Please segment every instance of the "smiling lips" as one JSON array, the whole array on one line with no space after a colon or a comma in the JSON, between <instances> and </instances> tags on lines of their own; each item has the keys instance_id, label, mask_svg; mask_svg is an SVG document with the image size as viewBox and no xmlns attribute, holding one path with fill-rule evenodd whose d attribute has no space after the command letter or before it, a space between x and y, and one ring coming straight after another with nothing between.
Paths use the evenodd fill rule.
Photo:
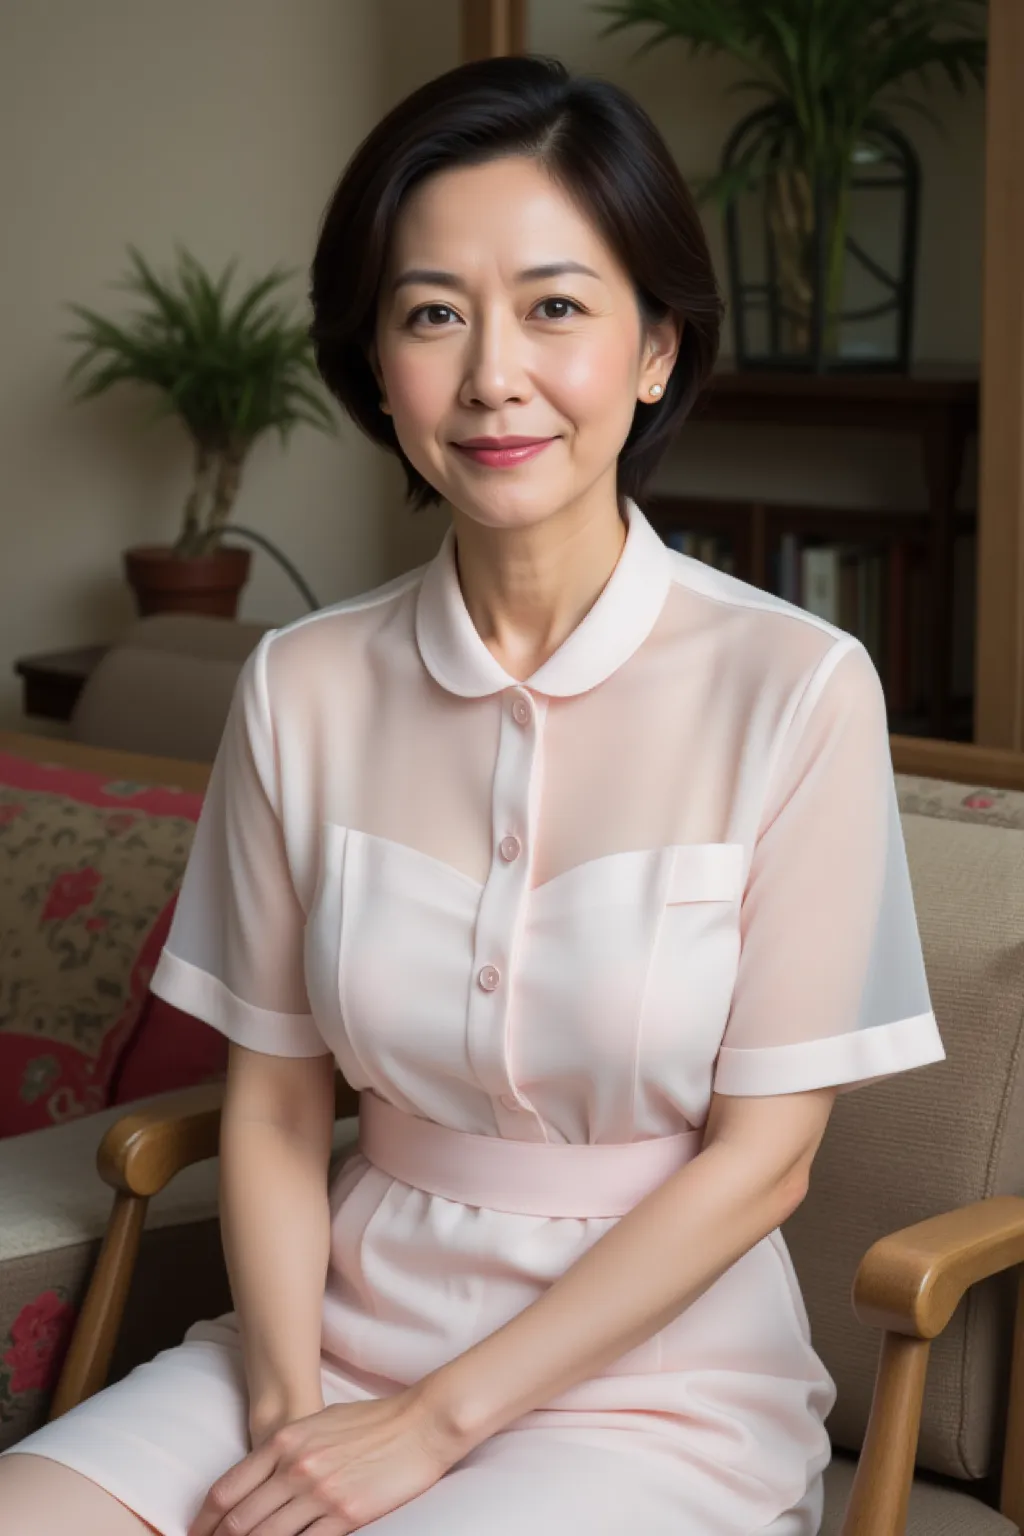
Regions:
<instances>
[{"instance_id":1,"label":"smiling lips","mask_svg":"<svg viewBox=\"0 0 1024 1536\"><path fill-rule=\"evenodd\" d=\"M539 454L555 438L533 438L509 436L500 438L488 437L471 438L453 445L471 461L492 467L508 467L518 464Z\"/></svg>"}]
</instances>

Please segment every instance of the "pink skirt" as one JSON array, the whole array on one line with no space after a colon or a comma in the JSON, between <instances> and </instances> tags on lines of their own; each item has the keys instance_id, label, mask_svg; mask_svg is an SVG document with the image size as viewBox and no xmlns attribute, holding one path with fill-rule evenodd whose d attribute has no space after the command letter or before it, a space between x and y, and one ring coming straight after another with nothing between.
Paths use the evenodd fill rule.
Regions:
<instances>
[{"instance_id":1,"label":"pink skirt","mask_svg":"<svg viewBox=\"0 0 1024 1536\"><path fill-rule=\"evenodd\" d=\"M708 1377L702 1368L687 1396L685 1363L657 1344L658 1372L611 1369L513 1422L478 1446L421 1495L361 1529L379 1536L514 1536L620 1535L627 1525L654 1536L816 1536L822 1519L821 1473L830 1456L824 1429L813 1432L831 1406L830 1379L813 1366L804 1313L799 1319L792 1381L780 1371L778 1423L742 1381L735 1388L750 1419L732 1431L710 1391L700 1406ZM497 1212L529 1234L561 1224L605 1229L700 1151L699 1130L617 1145L528 1143L452 1130L399 1109L366 1090L360 1097L359 1143L337 1172L332 1189L332 1269L326 1298L321 1377L325 1405L384 1396L419 1378L432 1361L422 1358L410 1370L384 1369L369 1343L357 1349L342 1301L350 1308L352 1286L340 1283L353 1243L344 1230L347 1212L367 1202L371 1210L437 1210L437 1202L452 1202L484 1217ZM90 1478L166 1536L185 1536L212 1482L249 1453L246 1390L237 1318L230 1314L191 1326L182 1341L8 1449L56 1459ZM771 1234L733 1269L761 1253L774 1284L780 1258L789 1263L780 1234ZM477 1333L440 1344L450 1359L505 1320L475 1315ZM705 1312L725 1276L689 1309ZM375 1305L372 1322L384 1328L387 1308ZM810 1434L799 1411L811 1400ZM730 1296L717 1313L728 1324ZM356 1222L361 1236L370 1225L363 1213ZM697 1321L706 1344L707 1321ZM764 1447L766 1428L776 1443Z\"/></svg>"}]
</instances>

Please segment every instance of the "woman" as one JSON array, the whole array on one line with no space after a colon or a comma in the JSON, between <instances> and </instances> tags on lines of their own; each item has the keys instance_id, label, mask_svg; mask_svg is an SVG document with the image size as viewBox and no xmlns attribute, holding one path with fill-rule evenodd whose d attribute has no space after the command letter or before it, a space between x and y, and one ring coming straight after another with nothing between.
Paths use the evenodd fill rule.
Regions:
<instances>
[{"instance_id":1,"label":"woman","mask_svg":"<svg viewBox=\"0 0 1024 1536\"><path fill-rule=\"evenodd\" d=\"M222 1139L222 1224L236 1313L191 1327L183 1342L12 1448L0 1470L7 1529L34 1535L296 1536L643 1532L643 1536L814 1536L835 1386L816 1353L780 1226L801 1201L836 1092L944 1057L929 1000L896 804L880 680L861 642L812 615L665 547L635 501L707 376L716 351L720 306L696 211L661 139L637 103L608 82L570 78L556 61L523 57L466 65L420 88L377 126L352 159L328 208L312 270L313 333L322 375L354 420L402 460L414 504L447 499L453 524L427 565L265 636L241 673L154 990L232 1040ZM335 1063L361 1093L359 1146L326 1189Z\"/></svg>"}]
</instances>

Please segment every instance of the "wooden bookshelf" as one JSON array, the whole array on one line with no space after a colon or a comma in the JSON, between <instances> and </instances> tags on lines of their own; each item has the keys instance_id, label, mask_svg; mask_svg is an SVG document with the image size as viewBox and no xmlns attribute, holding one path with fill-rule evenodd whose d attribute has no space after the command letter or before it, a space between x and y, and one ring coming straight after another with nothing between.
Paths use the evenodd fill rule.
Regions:
<instances>
[{"instance_id":1,"label":"wooden bookshelf","mask_svg":"<svg viewBox=\"0 0 1024 1536\"><path fill-rule=\"evenodd\" d=\"M805 548L838 548L851 577L852 605L823 611L823 616L862 638L878 667L888 700L890 731L909 736L934 735L930 638L931 525L927 512L863 512L790 504L666 496L646 498L645 512L663 540L683 552L814 611L820 611L803 585L803 561L796 560L797 582L783 579L783 551L787 542L798 557ZM954 698L950 689L942 703L946 740L972 740L972 698ZM975 534L975 512L956 512L951 521L952 537ZM873 557L882 570L871 591L865 562Z\"/></svg>"},{"instance_id":2,"label":"wooden bookshelf","mask_svg":"<svg viewBox=\"0 0 1024 1536\"><path fill-rule=\"evenodd\" d=\"M952 697L954 540L964 535L976 537L977 513L956 508L966 443L978 424L978 376L965 370L934 368L907 375L857 373L821 375L764 371L716 371L694 410L694 420L767 423L805 428L842 427L910 433L918 437L922 456L923 506L918 510L863 510L658 494L644 499L645 510L666 541L684 530L719 539L722 556L712 560L750 583L798 601L790 590L780 590L782 551L827 546L844 546L847 559L873 556L882 573L873 583L883 607L871 649L884 681L893 732L962 741L973 739L973 699Z\"/></svg>"}]
</instances>

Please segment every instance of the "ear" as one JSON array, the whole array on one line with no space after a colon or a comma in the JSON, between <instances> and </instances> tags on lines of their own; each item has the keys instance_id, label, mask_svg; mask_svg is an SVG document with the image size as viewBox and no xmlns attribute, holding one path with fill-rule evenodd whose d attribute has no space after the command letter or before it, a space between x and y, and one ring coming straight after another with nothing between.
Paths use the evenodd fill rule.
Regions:
<instances>
[{"instance_id":1,"label":"ear","mask_svg":"<svg viewBox=\"0 0 1024 1536\"><path fill-rule=\"evenodd\" d=\"M650 323L645 327L641 370L638 380L638 398L647 403L650 399L651 384L660 384L663 392L676 361L681 343L684 323L671 314L658 321Z\"/></svg>"}]
</instances>

